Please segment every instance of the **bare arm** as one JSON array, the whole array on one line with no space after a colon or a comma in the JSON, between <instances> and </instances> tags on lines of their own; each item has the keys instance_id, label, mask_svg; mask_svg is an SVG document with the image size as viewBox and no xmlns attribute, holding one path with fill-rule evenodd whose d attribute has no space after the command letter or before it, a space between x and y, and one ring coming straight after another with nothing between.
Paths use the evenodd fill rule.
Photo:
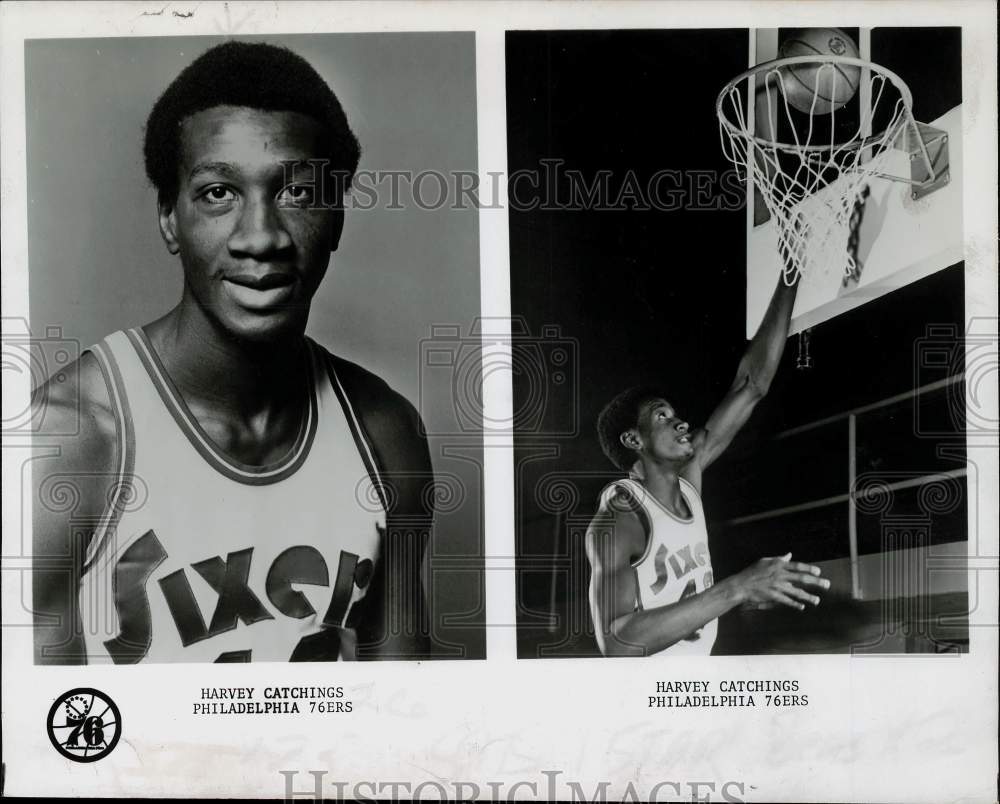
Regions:
<instances>
[{"instance_id":1,"label":"bare arm","mask_svg":"<svg viewBox=\"0 0 1000 804\"><path fill-rule=\"evenodd\" d=\"M740 362L734 379L726 395L710 416L704 427L696 432L692 439L696 457L692 467L695 478L687 477L700 489L700 473L719 457L749 418L757 404L767 393L781 360L788 334L789 324L799 282L789 287L779 275L778 283L763 319Z\"/></svg>"},{"instance_id":2,"label":"bare arm","mask_svg":"<svg viewBox=\"0 0 1000 804\"><path fill-rule=\"evenodd\" d=\"M662 651L723 614L738 604L732 589L720 584L700 594L691 596L674 604L647 610L637 608L638 590L630 559L646 538L640 522L634 513L608 513L597 517L587 532L587 551L591 566L590 605L599 647L605 656L644 656Z\"/></svg>"},{"instance_id":3,"label":"bare arm","mask_svg":"<svg viewBox=\"0 0 1000 804\"><path fill-rule=\"evenodd\" d=\"M354 382L351 389L361 412L362 423L370 434L378 435L372 442L380 469L380 478L387 488L386 528L371 585L358 612L356 658L366 660L424 659L431 655L433 635L430 607L423 583L424 557L433 535L434 513L434 474L424 430L415 407L377 378L341 360L337 365L340 375Z\"/></svg>"},{"instance_id":4,"label":"bare arm","mask_svg":"<svg viewBox=\"0 0 1000 804\"><path fill-rule=\"evenodd\" d=\"M398 530L391 525L384 540L382 552L357 630L358 637L357 658L363 660L407 660L428 658L431 651L429 612L424 593L421 577L421 566L430 536L430 526L416 527L412 525Z\"/></svg>"},{"instance_id":5,"label":"bare arm","mask_svg":"<svg viewBox=\"0 0 1000 804\"><path fill-rule=\"evenodd\" d=\"M644 543L645 535L638 517L632 512L601 511L587 532L587 552L592 571L590 601L598 644L604 656L634 656L649 655L664 650L738 605L745 604L764 606L779 604L802 610L806 604L818 605L819 597L805 589L828 589L829 582L819 577L820 571L817 567L790 561L791 556L765 558L702 592L671 604L651 609L636 609L638 591L630 560L638 546Z\"/></svg>"},{"instance_id":6,"label":"bare arm","mask_svg":"<svg viewBox=\"0 0 1000 804\"><path fill-rule=\"evenodd\" d=\"M35 421L41 422L33 440L37 457L32 464L33 507L32 528L32 598L35 656L37 664L85 664L86 658L79 609L79 590L85 552L116 480L114 472L117 451L114 422L102 376L93 355L85 354L78 363L66 370L63 382L48 381L32 397Z\"/></svg>"}]
</instances>

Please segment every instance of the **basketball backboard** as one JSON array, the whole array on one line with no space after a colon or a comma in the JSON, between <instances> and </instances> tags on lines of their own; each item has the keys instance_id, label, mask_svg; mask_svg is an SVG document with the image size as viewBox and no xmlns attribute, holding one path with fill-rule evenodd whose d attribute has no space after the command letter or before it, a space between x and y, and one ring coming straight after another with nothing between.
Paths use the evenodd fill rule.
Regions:
<instances>
[{"instance_id":1,"label":"basketball backboard","mask_svg":"<svg viewBox=\"0 0 1000 804\"><path fill-rule=\"evenodd\" d=\"M960 28L843 28L856 42L861 58L892 70L905 82L913 96L913 118L943 132L947 138L949 166L946 177L927 193L906 182L877 178L870 180L853 248L860 269L857 276L846 282L843 271L834 270L802 277L789 333L793 335L963 260L962 193L962 120ZM747 186L747 338L752 337L762 319L782 267L777 230L756 188ZM791 32L780 29L751 29L749 33L749 67L778 58L782 41ZM856 98L844 113L863 116L873 108L871 73L865 69ZM887 173L899 176L911 176L911 153L904 147L909 138L901 137L899 148L891 150ZM831 186L801 203L803 214L808 215L811 204L824 204L824 193L837 191ZM756 108L746 110L757 121L768 114L758 92Z\"/></svg>"}]
</instances>

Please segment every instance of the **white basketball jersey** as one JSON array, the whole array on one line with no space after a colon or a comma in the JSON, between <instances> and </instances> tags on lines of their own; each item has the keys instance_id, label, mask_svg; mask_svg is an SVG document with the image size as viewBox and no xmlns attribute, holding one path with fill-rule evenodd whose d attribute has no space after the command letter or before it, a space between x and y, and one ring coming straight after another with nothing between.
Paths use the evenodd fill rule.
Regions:
<instances>
[{"instance_id":1,"label":"white basketball jersey","mask_svg":"<svg viewBox=\"0 0 1000 804\"><path fill-rule=\"evenodd\" d=\"M644 554L632 564L637 587L636 609L653 609L675 603L687 597L704 591L713 584L713 573L709 552L706 522L700 496L694 486L680 478L681 490L692 516L688 519L681 518L667 509L636 480L624 479L608 485L603 491L600 500L602 509L618 505L611 500L624 492L638 505L637 514L647 534L647 540ZM712 620L701 628L656 655L709 655L716 638L717 620Z\"/></svg>"},{"instance_id":2,"label":"white basketball jersey","mask_svg":"<svg viewBox=\"0 0 1000 804\"><path fill-rule=\"evenodd\" d=\"M353 607L365 596L378 555L386 515L373 454L334 368L322 349L307 339L309 405L294 445L284 458L268 466L241 465L223 454L201 427L174 386L142 330L134 329L111 335L92 349L107 380L120 437L118 474L122 478L89 545L80 589L80 607L89 662L201 662L353 658L353 633L347 623Z\"/></svg>"}]
</instances>

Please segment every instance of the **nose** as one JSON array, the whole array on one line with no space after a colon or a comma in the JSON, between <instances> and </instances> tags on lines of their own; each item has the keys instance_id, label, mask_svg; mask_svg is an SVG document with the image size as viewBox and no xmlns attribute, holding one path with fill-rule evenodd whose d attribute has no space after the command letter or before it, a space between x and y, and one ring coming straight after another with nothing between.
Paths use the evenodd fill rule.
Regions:
<instances>
[{"instance_id":1,"label":"nose","mask_svg":"<svg viewBox=\"0 0 1000 804\"><path fill-rule=\"evenodd\" d=\"M689 428L689 424L684 421L680 421L675 425L675 429L682 434L688 432Z\"/></svg>"},{"instance_id":2,"label":"nose","mask_svg":"<svg viewBox=\"0 0 1000 804\"><path fill-rule=\"evenodd\" d=\"M274 204L270 199L250 196L245 199L237 224L230 236L228 244L231 253L238 256L248 256L258 259L266 258L270 254L287 249L292 245L292 240Z\"/></svg>"}]
</instances>

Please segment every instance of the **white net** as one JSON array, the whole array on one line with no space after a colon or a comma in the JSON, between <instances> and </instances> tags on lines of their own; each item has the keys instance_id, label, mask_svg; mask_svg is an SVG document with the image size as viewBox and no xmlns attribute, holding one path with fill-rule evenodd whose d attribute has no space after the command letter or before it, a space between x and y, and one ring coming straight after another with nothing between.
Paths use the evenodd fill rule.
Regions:
<instances>
[{"instance_id":1,"label":"white net","mask_svg":"<svg viewBox=\"0 0 1000 804\"><path fill-rule=\"evenodd\" d=\"M830 88L847 79L834 57L780 59L749 71L725 87L717 103L723 152L745 181L751 179L764 202L776 229L785 282L792 285L799 275L842 271L846 280L857 276L858 268L854 253L861 213L871 179L885 175L885 163L908 123L913 124L908 90L896 77L870 63L870 105L856 104L852 116L835 108L825 99ZM812 86L788 79L787 64L809 64ZM761 118L768 121L770 137L755 134L755 122ZM803 90L813 93L808 112L803 111ZM773 132L779 128L790 135L780 142ZM870 135L873 120L879 123L880 134ZM794 105L788 97L795 91ZM753 100L754 116L749 114Z\"/></svg>"}]
</instances>

